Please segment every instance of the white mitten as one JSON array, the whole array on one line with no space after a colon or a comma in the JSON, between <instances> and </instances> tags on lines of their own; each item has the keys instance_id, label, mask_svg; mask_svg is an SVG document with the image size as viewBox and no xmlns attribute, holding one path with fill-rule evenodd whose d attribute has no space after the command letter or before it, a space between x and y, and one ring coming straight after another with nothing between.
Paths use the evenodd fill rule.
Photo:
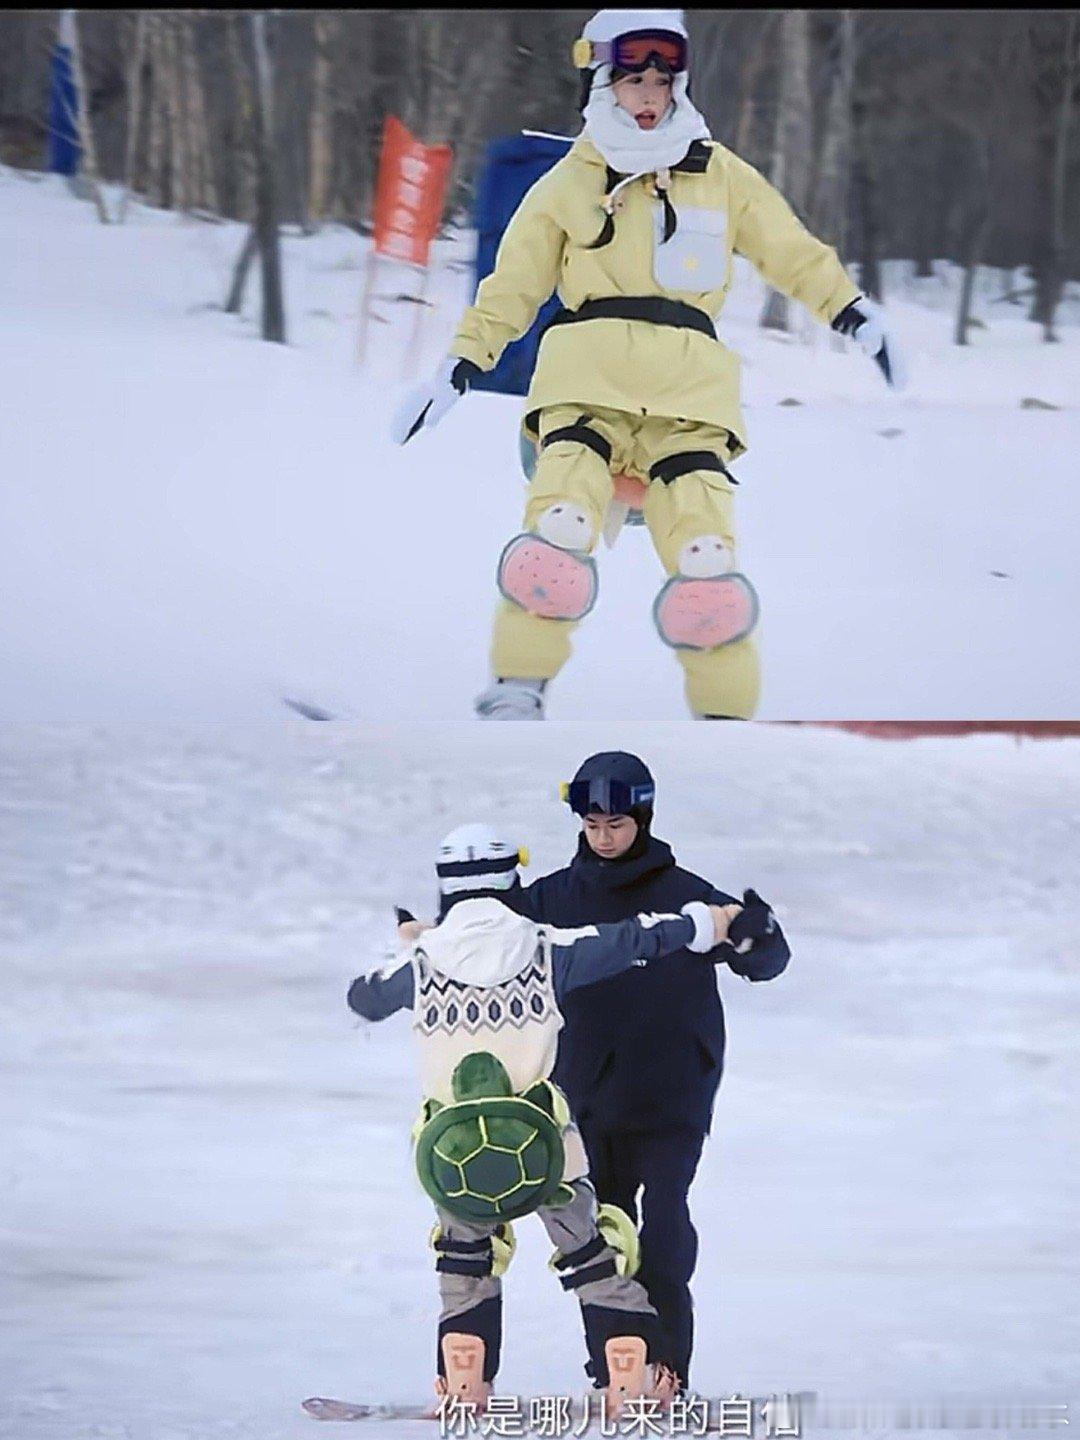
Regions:
<instances>
[{"instance_id":1,"label":"white mitten","mask_svg":"<svg viewBox=\"0 0 1080 1440\"><path fill-rule=\"evenodd\" d=\"M903 390L907 383L907 366L894 332L888 327L883 310L873 301L861 296L840 311L832 322L831 328L855 340L862 350L877 364L888 384L896 390Z\"/></svg>"},{"instance_id":2,"label":"white mitten","mask_svg":"<svg viewBox=\"0 0 1080 1440\"><path fill-rule=\"evenodd\" d=\"M433 378L410 391L396 409L391 424L391 437L395 443L403 445L421 430L434 428L458 400L467 393L474 379L483 372L470 361L449 355Z\"/></svg>"}]
</instances>

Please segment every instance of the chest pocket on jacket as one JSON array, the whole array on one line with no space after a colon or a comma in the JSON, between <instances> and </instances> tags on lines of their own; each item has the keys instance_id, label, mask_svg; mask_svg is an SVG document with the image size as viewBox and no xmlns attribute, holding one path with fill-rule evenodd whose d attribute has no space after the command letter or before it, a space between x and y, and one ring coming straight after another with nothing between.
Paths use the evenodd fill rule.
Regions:
<instances>
[{"instance_id":1,"label":"chest pocket on jacket","mask_svg":"<svg viewBox=\"0 0 1080 1440\"><path fill-rule=\"evenodd\" d=\"M663 206L657 201L653 214L653 273L656 281L668 290L708 292L722 288L727 279L728 259L726 240L726 212L719 210L676 206L677 228L669 240L663 244Z\"/></svg>"}]
</instances>

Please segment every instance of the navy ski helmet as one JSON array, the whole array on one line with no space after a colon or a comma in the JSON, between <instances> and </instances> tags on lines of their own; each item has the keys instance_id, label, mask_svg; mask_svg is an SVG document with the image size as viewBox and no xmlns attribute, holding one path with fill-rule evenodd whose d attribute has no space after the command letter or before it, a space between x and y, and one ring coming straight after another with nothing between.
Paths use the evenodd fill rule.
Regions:
<instances>
[{"instance_id":1,"label":"navy ski helmet","mask_svg":"<svg viewBox=\"0 0 1080 1440\"><path fill-rule=\"evenodd\" d=\"M652 820L655 795L655 782L648 768L640 758L627 752L599 752L585 760L569 783L563 786L563 797L575 813L583 817L591 813L627 815L634 819L642 830L648 830Z\"/></svg>"}]
</instances>

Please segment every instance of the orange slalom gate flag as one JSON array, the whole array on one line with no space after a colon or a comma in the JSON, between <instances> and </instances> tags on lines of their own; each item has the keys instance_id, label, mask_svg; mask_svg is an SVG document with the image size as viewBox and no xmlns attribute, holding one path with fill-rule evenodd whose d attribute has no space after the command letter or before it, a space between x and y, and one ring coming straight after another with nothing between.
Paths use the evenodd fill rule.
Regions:
<instances>
[{"instance_id":1,"label":"orange slalom gate flag","mask_svg":"<svg viewBox=\"0 0 1080 1440\"><path fill-rule=\"evenodd\" d=\"M374 211L374 253L423 267L427 265L430 244L438 230L452 158L450 145L427 146L415 139L404 124L394 116L387 116L384 125Z\"/></svg>"}]
</instances>

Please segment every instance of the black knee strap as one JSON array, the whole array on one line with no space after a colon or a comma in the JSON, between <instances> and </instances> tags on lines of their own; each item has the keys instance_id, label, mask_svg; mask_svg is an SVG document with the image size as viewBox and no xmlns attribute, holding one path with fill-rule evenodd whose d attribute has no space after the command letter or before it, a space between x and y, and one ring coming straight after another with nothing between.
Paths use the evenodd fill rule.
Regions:
<instances>
[{"instance_id":1,"label":"black knee strap","mask_svg":"<svg viewBox=\"0 0 1080 1440\"><path fill-rule=\"evenodd\" d=\"M491 1247L490 1237L483 1237L475 1240L455 1239L450 1239L440 1236L434 1243L433 1248L440 1253L477 1254L490 1253Z\"/></svg>"},{"instance_id":2,"label":"black knee strap","mask_svg":"<svg viewBox=\"0 0 1080 1440\"><path fill-rule=\"evenodd\" d=\"M541 444L542 449L558 441L570 440L583 444L599 456L606 464L610 464L612 453L612 446L601 434L589 425L589 417L583 414L578 420L570 425L559 428L550 432L543 437Z\"/></svg>"},{"instance_id":3,"label":"black knee strap","mask_svg":"<svg viewBox=\"0 0 1080 1440\"><path fill-rule=\"evenodd\" d=\"M493 1252L489 1242L485 1253L469 1257L462 1257L454 1255L440 1255L435 1266L437 1273L466 1276L476 1278L486 1278L492 1274L494 1263Z\"/></svg>"},{"instance_id":4,"label":"black knee strap","mask_svg":"<svg viewBox=\"0 0 1080 1440\"><path fill-rule=\"evenodd\" d=\"M598 1233L576 1250L560 1255L552 1261L554 1269L561 1271L582 1265L600 1255L606 1247L607 1241Z\"/></svg>"},{"instance_id":5,"label":"black knee strap","mask_svg":"<svg viewBox=\"0 0 1080 1440\"><path fill-rule=\"evenodd\" d=\"M738 483L728 470L718 455L710 451L685 451L668 456L656 462L649 468L649 480L659 480L665 484L670 484L682 475L696 471L706 471L724 474L731 484Z\"/></svg>"},{"instance_id":6,"label":"black knee strap","mask_svg":"<svg viewBox=\"0 0 1080 1440\"><path fill-rule=\"evenodd\" d=\"M612 1256L593 1265L577 1270L570 1274L560 1277L560 1283L563 1289L568 1291L576 1289L593 1282L614 1277L618 1274L616 1260Z\"/></svg>"}]
</instances>

